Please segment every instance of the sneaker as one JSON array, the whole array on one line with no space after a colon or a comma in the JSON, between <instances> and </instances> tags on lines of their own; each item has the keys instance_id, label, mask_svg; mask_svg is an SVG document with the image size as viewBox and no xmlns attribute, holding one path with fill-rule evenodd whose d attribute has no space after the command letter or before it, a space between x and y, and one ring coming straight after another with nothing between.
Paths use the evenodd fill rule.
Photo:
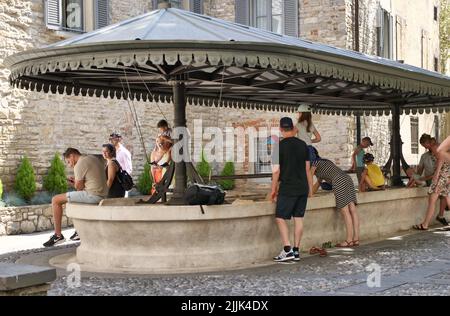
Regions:
<instances>
[{"instance_id":1,"label":"sneaker","mask_svg":"<svg viewBox=\"0 0 450 316\"><path fill-rule=\"evenodd\" d=\"M289 252L284 252L286 251L282 250L279 255L273 258L274 261L278 262L282 262L289 261L294 259L294 253L291 249Z\"/></svg>"},{"instance_id":2,"label":"sneaker","mask_svg":"<svg viewBox=\"0 0 450 316\"><path fill-rule=\"evenodd\" d=\"M52 235L48 241L43 244L44 247L51 247L61 243L65 242L65 239L63 235L61 233L61 236L57 236L55 233L54 235Z\"/></svg>"},{"instance_id":3,"label":"sneaker","mask_svg":"<svg viewBox=\"0 0 450 316\"><path fill-rule=\"evenodd\" d=\"M297 251L293 251L294 257L293 261L294 260L295 261L299 261L300 259L300 253Z\"/></svg>"},{"instance_id":4,"label":"sneaker","mask_svg":"<svg viewBox=\"0 0 450 316\"><path fill-rule=\"evenodd\" d=\"M446 219L445 217L441 217L437 216L436 219L438 221L444 226L448 226L449 224Z\"/></svg>"},{"instance_id":5,"label":"sneaker","mask_svg":"<svg viewBox=\"0 0 450 316\"><path fill-rule=\"evenodd\" d=\"M70 240L75 241L80 241L80 238L77 232L75 230L74 234L70 237Z\"/></svg>"}]
</instances>

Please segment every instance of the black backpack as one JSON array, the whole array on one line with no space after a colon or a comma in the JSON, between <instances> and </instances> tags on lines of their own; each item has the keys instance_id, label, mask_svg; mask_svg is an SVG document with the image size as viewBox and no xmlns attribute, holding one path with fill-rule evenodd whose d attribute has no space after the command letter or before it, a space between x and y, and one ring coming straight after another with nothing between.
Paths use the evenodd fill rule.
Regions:
<instances>
[{"instance_id":1,"label":"black backpack","mask_svg":"<svg viewBox=\"0 0 450 316\"><path fill-rule=\"evenodd\" d=\"M123 170L117 160L114 160L117 165L119 168L118 173L117 171L116 176L119 182L124 190L127 191L131 190L133 188L134 184L132 177L130 176L126 170Z\"/></svg>"},{"instance_id":2,"label":"black backpack","mask_svg":"<svg viewBox=\"0 0 450 316\"><path fill-rule=\"evenodd\" d=\"M206 205L223 204L225 197L225 193L220 187L216 186L205 185L197 184L193 184L186 189L184 196L185 201L190 205Z\"/></svg>"}]
</instances>

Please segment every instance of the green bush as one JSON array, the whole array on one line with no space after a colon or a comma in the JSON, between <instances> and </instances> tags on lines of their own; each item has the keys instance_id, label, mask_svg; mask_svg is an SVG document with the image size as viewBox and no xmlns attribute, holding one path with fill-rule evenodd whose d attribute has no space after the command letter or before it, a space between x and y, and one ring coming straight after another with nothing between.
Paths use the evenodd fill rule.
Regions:
<instances>
[{"instance_id":1,"label":"green bush","mask_svg":"<svg viewBox=\"0 0 450 316\"><path fill-rule=\"evenodd\" d=\"M35 176L34 171L30 162L26 156L22 158L22 159L16 175L15 184L14 188L18 195L28 201L32 198L36 190Z\"/></svg>"},{"instance_id":2,"label":"green bush","mask_svg":"<svg viewBox=\"0 0 450 316\"><path fill-rule=\"evenodd\" d=\"M3 185L1 179L0 180L0 200L2 200L3 190Z\"/></svg>"},{"instance_id":3,"label":"green bush","mask_svg":"<svg viewBox=\"0 0 450 316\"><path fill-rule=\"evenodd\" d=\"M43 188L49 192L54 194L58 194L62 193L67 192L68 188L65 171L64 165L58 154L55 154L54 158L52 159L50 168L47 175L44 179L43 184Z\"/></svg>"},{"instance_id":4,"label":"green bush","mask_svg":"<svg viewBox=\"0 0 450 316\"><path fill-rule=\"evenodd\" d=\"M235 175L235 170L234 163L232 162L226 162L224 168L221 173L221 176L230 176ZM231 180L222 180L218 181L221 186L224 190L232 190L235 186L235 180L233 179L229 179Z\"/></svg>"},{"instance_id":5,"label":"green bush","mask_svg":"<svg viewBox=\"0 0 450 316\"><path fill-rule=\"evenodd\" d=\"M203 151L202 150L201 161L197 163L196 167L197 171L202 178L207 181L209 179L211 171L211 167L207 161L206 162L206 157Z\"/></svg>"},{"instance_id":6,"label":"green bush","mask_svg":"<svg viewBox=\"0 0 450 316\"><path fill-rule=\"evenodd\" d=\"M136 186L139 192L144 195L148 195L150 192L152 185L153 182L150 171L150 165L147 161L144 166L144 170L142 174L139 176L137 186Z\"/></svg>"}]
</instances>

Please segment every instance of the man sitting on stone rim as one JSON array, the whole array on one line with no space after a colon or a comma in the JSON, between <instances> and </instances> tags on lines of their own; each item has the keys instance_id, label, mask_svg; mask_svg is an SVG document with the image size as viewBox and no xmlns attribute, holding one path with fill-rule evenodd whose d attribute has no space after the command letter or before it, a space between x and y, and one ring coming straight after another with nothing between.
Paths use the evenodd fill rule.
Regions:
<instances>
[{"instance_id":1,"label":"man sitting on stone rim","mask_svg":"<svg viewBox=\"0 0 450 316\"><path fill-rule=\"evenodd\" d=\"M63 205L68 202L76 203L97 204L108 195L108 188L106 182L106 176L103 162L98 158L92 155L81 155L77 149L73 148L67 148L63 155L65 161L70 167L74 169L74 173L75 177L69 177L67 181L78 191L72 191L56 195L52 199L52 207L54 220L55 232L48 241L43 244L46 248L62 243L65 239L61 232L61 228L63 209ZM76 231L70 240L80 240Z\"/></svg>"}]
</instances>

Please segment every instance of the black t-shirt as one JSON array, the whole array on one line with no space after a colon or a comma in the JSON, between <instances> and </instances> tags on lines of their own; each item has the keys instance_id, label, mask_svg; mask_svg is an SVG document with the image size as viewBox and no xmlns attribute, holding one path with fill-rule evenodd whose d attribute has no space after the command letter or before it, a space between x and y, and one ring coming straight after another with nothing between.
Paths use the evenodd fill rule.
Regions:
<instances>
[{"instance_id":1,"label":"black t-shirt","mask_svg":"<svg viewBox=\"0 0 450 316\"><path fill-rule=\"evenodd\" d=\"M280 175L279 182L280 180L279 195L292 196L308 195L309 189L305 165L305 161L309 161L308 149L306 143L296 137L291 137L280 140L278 151L279 153L278 161L280 168ZM277 162L276 158L274 156L274 162ZM277 154L275 149L274 155Z\"/></svg>"}]
</instances>

